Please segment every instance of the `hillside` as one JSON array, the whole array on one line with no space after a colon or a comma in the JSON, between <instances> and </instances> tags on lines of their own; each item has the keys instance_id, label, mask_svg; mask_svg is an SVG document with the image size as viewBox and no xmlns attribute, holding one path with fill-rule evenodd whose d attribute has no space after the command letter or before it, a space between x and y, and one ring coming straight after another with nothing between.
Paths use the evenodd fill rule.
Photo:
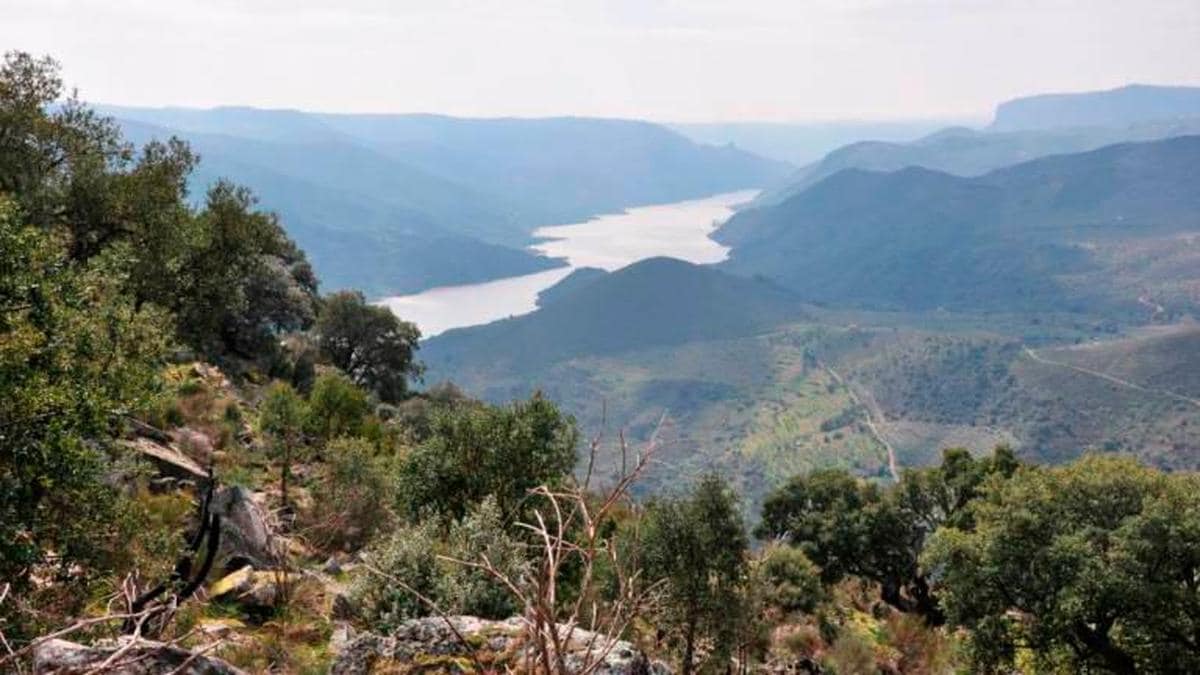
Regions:
<instances>
[{"instance_id":1,"label":"hillside","mask_svg":"<svg viewBox=\"0 0 1200 675\"><path fill-rule=\"evenodd\" d=\"M1147 121L1175 119L1200 116L1200 87L1131 85L1105 91L1039 95L1020 98L1002 103L997 108L991 128L997 130L1038 129L1066 127L1105 126L1123 126Z\"/></svg>"},{"instance_id":2,"label":"hillside","mask_svg":"<svg viewBox=\"0 0 1200 675\"><path fill-rule=\"evenodd\" d=\"M819 160L801 168L756 199L757 205L774 205L794 196L839 171L853 168L876 171L894 171L910 166L921 167L961 176L978 176L992 170L1050 155L1083 152L1122 142L1147 141L1200 133L1200 113L1186 118L1146 121L1111 127L1014 130L976 130L963 127L947 128L914 141L905 143L876 140L856 142L833 150Z\"/></svg>"},{"instance_id":3,"label":"hillside","mask_svg":"<svg viewBox=\"0 0 1200 675\"><path fill-rule=\"evenodd\" d=\"M119 119L127 136L136 142L176 135L186 138L203 157L202 170L192 177L193 193L199 194L214 178L225 177L259 186L265 206L281 213L331 288L358 287L377 295L410 292L438 285L473 282L542 270L556 264L524 251L534 227L578 220L636 205L670 202L770 183L788 170L788 166L735 149L698 145L663 127L643 122L573 118L529 119L464 119L426 115L326 115L287 110L147 108L109 107L100 110Z\"/></svg>"},{"instance_id":4,"label":"hillside","mask_svg":"<svg viewBox=\"0 0 1200 675\"><path fill-rule=\"evenodd\" d=\"M1187 243L1200 226L1200 193L1193 189L1200 177L1200 135L1151 142L1114 145L1090 152L1042 158L970 179L918 168L882 173L853 170L842 171L778 205L741 212L720 228L716 237L734 248L724 268L739 274L763 274L814 301L900 309L947 308L978 310L1057 308L1071 311L1134 312L1149 298L1172 312L1193 311L1197 300L1184 289L1194 282L1198 251ZM1176 260L1160 275L1151 263L1168 241L1175 244ZM1191 268L1183 280L1174 272Z\"/></svg>"},{"instance_id":5,"label":"hillside","mask_svg":"<svg viewBox=\"0 0 1200 675\"><path fill-rule=\"evenodd\" d=\"M649 258L579 286L530 314L476 327L451 330L426 342L421 351L433 377L442 369L465 370L536 367L579 356L607 354L631 349L751 334L803 314L798 301L790 293L768 283L734 277L714 269L668 258Z\"/></svg>"}]
</instances>

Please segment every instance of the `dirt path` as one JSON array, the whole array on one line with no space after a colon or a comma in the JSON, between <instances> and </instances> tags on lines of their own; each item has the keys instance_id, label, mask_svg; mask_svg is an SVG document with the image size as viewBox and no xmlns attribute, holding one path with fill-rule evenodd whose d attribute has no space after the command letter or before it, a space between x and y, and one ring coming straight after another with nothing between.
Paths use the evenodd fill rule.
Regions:
<instances>
[{"instance_id":1,"label":"dirt path","mask_svg":"<svg viewBox=\"0 0 1200 675\"><path fill-rule=\"evenodd\" d=\"M860 397L853 387L836 372L833 368L818 360L817 364L826 371L840 385L846 389L851 400L866 411L866 425L877 441L886 448L889 472L897 483L900 479L899 467L894 447L888 442L876 424L874 418L878 413L881 424L883 417L873 398L869 404Z\"/></svg>"},{"instance_id":2,"label":"dirt path","mask_svg":"<svg viewBox=\"0 0 1200 675\"><path fill-rule=\"evenodd\" d=\"M1168 390L1149 388L1102 372L1068 363L1045 358L1038 354L1031 348L1024 346L1023 350L1026 355L1033 360L1041 363L1070 369L1085 374L1103 379L1112 383L1146 393L1164 396L1185 402L1200 407L1200 399L1191 398Z\"/></svg>"}]
</instances>

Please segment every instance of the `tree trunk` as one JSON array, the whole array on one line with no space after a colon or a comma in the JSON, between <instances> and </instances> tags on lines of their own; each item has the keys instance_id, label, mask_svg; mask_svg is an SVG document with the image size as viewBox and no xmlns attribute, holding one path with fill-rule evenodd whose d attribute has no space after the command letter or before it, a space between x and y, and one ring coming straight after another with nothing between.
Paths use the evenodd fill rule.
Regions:
<instances>
[{"instance_id":1,"label":"tree trunk","mask_svg":"<svg viewBox=\"0 0 1200 675\"><path fill-rule=\"evenodd\" d=\"M1082 622L1077 622L1074 627L1075 636L1086 648L1101 658L1111 671L1120 675L1134 675L1137 671L1136 662L1132 656L1112 642L1108 632L1111 622L1095 629Z\"/></svg>"},{"instance_id":2,"label":"tree trunk","mask_svg":"<svg viewBox=\"0 0 1200 675\"><path fill-rule=\"evenodd\" d=\"M689 623L685 630L685 646L681 669L681 675L691 675L693 670L695 632L695 627L693 623Z\"/></svg>"}]
</instances>

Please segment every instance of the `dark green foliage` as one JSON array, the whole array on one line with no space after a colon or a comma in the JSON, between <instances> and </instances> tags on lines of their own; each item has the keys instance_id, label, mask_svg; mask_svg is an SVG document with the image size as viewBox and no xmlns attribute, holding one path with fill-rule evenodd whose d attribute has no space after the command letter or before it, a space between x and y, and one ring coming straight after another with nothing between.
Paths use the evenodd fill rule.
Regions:
<instances>
[{"instance_id":1,"label":"dark green foliage","mask_svg":"<svg viewBox=\"0 0 1200 675\"><path fill-rule=\"evenodd\" d=\"M344 291L324 298L320 317L315 326L317 344L322 354L334 365L350 376L355 383L375 392L383 402L393 403L401 400L407 392L408 377L420 377L421 369L414 356L421 334L414 324L399 320L388 308L367 304L361 292Z\"/></svg>"},{"instance_id":2,"label":"dark green foliage","mask_svg":"<svg viewBox=\"0 0 1200 675\"><path fill-rule=\"evenodd\" d=\"M60 242L38 229L23 225L16 205L0 195L0 553L0 577L12 583L17 594L27 591L33 571L82 586L109 570L120 557L122 498L106 479L112 467L109 454L123 415L132 413L148 402L155 387L155 369L165 351L165 316L149 309L138 310L122 289L121 260L98 257L86 265L70 263Z\"/></svg>"},{"instance_id":3,"label":"dark green foliage","mask_svg":"<svg viewBox=\"0 0 1200 675\"><path fill-rule=\"evenodd\" d=\"M1063 468L1023 467L1008 480L991 479L970 509L974 528L947 527L936 534L923 562L940 573L945 607L952 622L971 628L971 654L980 672L1009 672L1020 647L1030 650L1040 668L1060 667L1074 672L1157 673L1195 672L1200 665L1195 636L1200 628L1200 594L1195 583L1200 567L1200 489L1195 474L1164 474L1126 459L1091 456Z\"/></svg>"},{"instance_id":4,"label":"dark green foliage","mask_svg":"<svg viewBox=\"0 0 1200 675\"><path fill-rule=\"evenodd\" d=\"M765 602L786 612L812 612L824 597L824 590L821 583L820 570L798 549L790 546L776 545L767 550L759 563L758 580L764 586L763 593Z\"/></svg>"},{"instance_id":5,"label":"dark green foliage","mask_svg":"<svg viewBox=\"0 0 1200 675\"><path fill-rule=\"evenodd\" d=\"M648 579L664 581L667 593L663 622L676 633L681 647L681 672L690 674L694 670L697 641L706 637L713 639L712 663L719 669L737 646L741 617L739 609L746 568L747 539L736 496L720 476L710 474L703 477L686 497L653 502L647 510L643 540L645 568Z\"/></svg>"},{"instance_id":6,"label":"dark green foliage","mask_svg":"<svg viewBox=\"0 0 1200 675\"><path fill-rule=\"evenodd\" d=\"M196 243L185 254L182 264L185 283L177 291L174 308L179 317L181 337L211 356L229 353L247 358L273 350L279 333L307 328L315 318L316 279L303 254L284 234L275 216L254 210L255 200L249 191L226 182L218 182L208 191L204 208L194 220Z\"/></svg>"},{"instance_id":7,"label":"dark green foliage","mask_svg":"<svg viewBox=\"0 0 1200 675\"><path fill-rule=\"evenodd\" d=\"M1018 464L1008 448L997 448L991 459L975 460L965 449L946 450L941 467L905 471L899 484L886 490L838 470L819 471L792 479L764 502L763 519L755 533L762 538L781 538L799 547L821 569L824 582L833 584L849 574L879 583L882 600L902 611L918 613L935 626L945 620L926 571L920 567L920 558L929 537L942 525L970 527L969 503L977 496L979 487L990 474L1010 475Z\"/></svg>"},{"instance_id":8,"label":"dark green foliage","mask_svg":"<svg viewBox=\"0 0 1200 675\"><path fill-rule=\"evenodd\" d=\"M211 359L228 355L255 358L273 350L275 333L308 327L315 317L316 280L301 251L285 235L274 216L253 210L254 199L248 191L221 180L209 189L203 207L196 211L187 201L187 183L198 160L186 144L176 139L145 144L137 154L121 137L117 125L72 98L59 104L62 87L56 62L17 52L6 55L0 76L0 192L9 193L21 209L25 223L64 235L69 259L84 262L111 252L121 261L127 289L138 309L149 303L174 313L179 338Z\"/></svg>"},{"instance_id":9,"label":"dark green foliage","mask_svg":"<svg viewBox=\"0 0 1200 675\"><path fill-rule=\"evenodd\" d=\"M509 523L525 513L528 490L543 484L554 485L566 478L575 464L578 435L573 419L562 414L552 402L536 394L531 399L506 406L469 405L440 408L433 413L429 437L408 455L401 469L399 496L401 510L413 519L428 513L460 520L471 507L489 496L494 498L505 522Z\"/></svg>"}]
</instances>

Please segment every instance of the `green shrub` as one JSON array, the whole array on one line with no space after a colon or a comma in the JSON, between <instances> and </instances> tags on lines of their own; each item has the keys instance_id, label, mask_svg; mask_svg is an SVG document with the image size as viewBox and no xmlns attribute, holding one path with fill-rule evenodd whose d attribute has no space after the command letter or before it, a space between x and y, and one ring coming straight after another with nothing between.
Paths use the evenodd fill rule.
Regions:
<instances>
[{"instance_id":1,"label":"green shrub","mask_svg":"<svg viewBox=\"0 0 1200 675\"><path fill-rule=\"evenodd\" d=\"M528 573L528 565L521 543L512 537L505 528L501 513L494 498L489 497L459 523L453 524L449 537L449 557L466 562L479 562L485 557L513 583L520 585ZM450 562L452 566L443 577L439 595L443 604L455 612L496 619L507 618L516 613L519 608L511 592L489 574L469 566Z\"/></svg>"},{"instance_id":2,"label":"green shrub","mask_svg":"<svg viewBox=\"0 0 1200 675\"><path fill-rule=\"evenodd\" d=\"M316 503L310 517L310 529L316 542L325 547L357 550L373 537L391 521L391 515L388 507L393 498L393 481L389 474L387 460L376 455L373 447L365 439L343 438L331 442L324 453L325 461L317 481L323 496Z\"/></svg>"},{"instance_id":3,"label":"green shrub","mask_svg":"<svg viewBox=\"0 0 1200 675\"><path fill-rule=\"evenodd\" d=\"M413 591L435 601L439 586L440 568L437 553L440 546L436 534L436 524L430 521L418 525L400 528L389 535L366 555L364 567L351 585L350 592L351 601L358 607L358 614L374 631L389 632L405 620L428 615L431 609L415 595Z\"/></svg>"},{"instance_id":4,"label":"green shrub","mask_svg":"<svg viewBox=\"0 0 1200 675\"><path fill-rule=\"evenodd\" d=\"M760 572L766 588L767 602L786 612L800 611L809 613L824 599L824 591L820 577L820 570L798 549L784 545L775 545L770 548L762 558Z\"/></svg>"},{"instance_id":5,"label":"green shrub","mask_svg":"<svg viewBox=\"0 0 1200 675\"><path fill-rule=\"evenodd\" d=\"M352 382L344 375L335 371L329 371L319 376L313 386L308 402L308 409L304 425L305 431L311 435L323 441L342 436L356 436L361 434L372 409L367 393Z\"/></svg>"}]
</instances>

